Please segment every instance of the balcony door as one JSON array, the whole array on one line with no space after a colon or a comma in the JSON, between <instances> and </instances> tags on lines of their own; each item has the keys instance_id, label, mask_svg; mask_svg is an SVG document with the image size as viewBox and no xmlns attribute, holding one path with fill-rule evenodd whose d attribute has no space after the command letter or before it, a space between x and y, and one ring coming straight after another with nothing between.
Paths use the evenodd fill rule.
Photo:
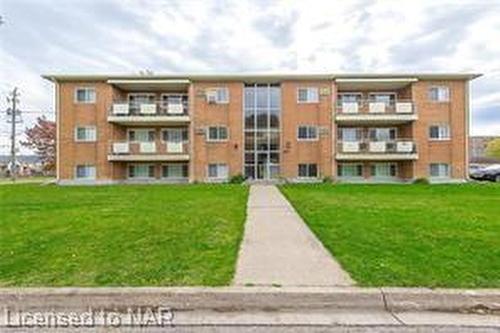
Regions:
<instances>
[{"instance_id":1,"label":"balcony door","mask_svg":"<svg viewBox=\"0 0 500 333\"><path fill-rule=\"evenodd\" d=\"M164 133L164 137L166 142L167 150L168 153L182 153L183 151L183 134L184 130L180 128L174 128L170 129L166 129Z\"/></svg>"}]
</instances>

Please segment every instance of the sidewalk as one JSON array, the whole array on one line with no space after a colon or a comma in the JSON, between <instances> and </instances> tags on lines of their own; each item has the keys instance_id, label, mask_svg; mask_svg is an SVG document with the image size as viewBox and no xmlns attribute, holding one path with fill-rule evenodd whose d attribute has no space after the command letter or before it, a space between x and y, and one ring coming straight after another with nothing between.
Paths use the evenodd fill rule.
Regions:
<instances>
[{"instance_id":1,"label":"sidewalk","mask_svg":"<svg viewBox=\"0 0 500 333\"><path fill-rule=\"evenodd\" d=\"M247 218L244 237L238 259L236 275L234 281L234 285L268 285L291 286L349 286L355 283L340 266L312 233L289 203L274 185L252 185L247 210Z\"/></svg>"}]
</instances>

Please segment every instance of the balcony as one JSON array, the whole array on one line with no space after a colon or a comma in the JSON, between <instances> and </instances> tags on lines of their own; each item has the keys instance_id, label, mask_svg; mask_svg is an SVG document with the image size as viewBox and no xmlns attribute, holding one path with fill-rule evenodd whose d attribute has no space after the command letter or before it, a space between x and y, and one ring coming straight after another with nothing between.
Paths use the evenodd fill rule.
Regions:
<instances>
[{"instance_id":1,"label":"balcony","mask_svg":"<svg viewBox=\"0 0 500 333\"><path fill-rule=\"evenodd\" d=\"M189 152L189 142L167 142L163 141L159 142L141 142L119 141L115 141L110 143L108 155L108 161L120 162L125 161L187 161L190 159Z\"/></svg>"},{"instance_id":2,"label":"balcony","mask_svg":"<svg viewBox=\"0 0 500 333\"><path fill-rule=\"evenodd\" d=\"M117 101L112 104L109 110L108 117L108 122L110 122L125 125L136 125L140 124L149 125L176 124L184 124L189 122L190 118L188 112L188 104L187 99L182 99L175 103L169 102L165 100L161 101L152 101L140 103L124 101Z\"/></svg>"},{"instance_id":3,"label":"balcony","mask_svg":"<svg viewBox=\"0 0 500 333\"><path fill-rule=\"evenodd\" d=\"M418 159L418 155L415 142L410 139L397 139L399 140L383 141L372 141L368 140L360 141L341 141L337 143L337 148L336 159L349 161L356 160L383 160L387 161L392 160L414 160Z\"/></svg>"},{"instance_id":4,"label":"balcony","mask_svg":"<svg viewBox=\"0 0 500 333\"><path fill-rule=\"evenodd\" d=\"M360 124L373 125L381 124L392 125L404 124L418 119L415 106L413 102L409 100L397 100L399 101L389 103L385 102L379 102L371 100L359 100L346 102L339 101L336 106L336 112L335 119L337 123L345 125L356 125Z\"/></svg>"}]
</instances>

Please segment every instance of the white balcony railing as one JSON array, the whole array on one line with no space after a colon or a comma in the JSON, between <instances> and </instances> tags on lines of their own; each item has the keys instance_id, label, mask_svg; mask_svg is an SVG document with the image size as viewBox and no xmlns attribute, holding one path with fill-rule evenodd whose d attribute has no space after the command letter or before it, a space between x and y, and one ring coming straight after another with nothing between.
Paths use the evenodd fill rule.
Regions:
<instances>
[{"instance_id":1,"label":"white balcony railing","mask_svg":"<svg viewBox=\"0 0 500 333\"><path fill-rule=\"evenodd\" d=\"M184 116L188 115L188 107L187 98L180 101L170 102L167 100L147 102L148 103L142 103L122 101L115 101L110 108L109 113L110 116L122 117L131 116Z\"/></svg>"},{"instance_id":2,"label":"white balcony railing","mask_svg":"<svg viewBox=\"0 0 500 333\"><path fill-rule=\"evenodd\" d=\"M339 153L354 154L414 154L417 152L416 145L414 141L410 139L395 139L397 140L383 141L372 141L368 140L354 141L340 141L337 148Z\"/></svg>"},{"instance_id":3,"label":"white balcony railing","mask_svg":"<svg viewBox=\"0 0 500 333\"><path fill-rule=\"evenodd\" d=\"M385 115L389 114L396 115L409 115L417 113L413 102L409 100L397 100L397 101L388 103L384 102L379 102L368 99L361 99L357 101L343 102L339 100L336 106L337 113L348 115L368 114L373 115Z\"/></svg>"}]
</instances>

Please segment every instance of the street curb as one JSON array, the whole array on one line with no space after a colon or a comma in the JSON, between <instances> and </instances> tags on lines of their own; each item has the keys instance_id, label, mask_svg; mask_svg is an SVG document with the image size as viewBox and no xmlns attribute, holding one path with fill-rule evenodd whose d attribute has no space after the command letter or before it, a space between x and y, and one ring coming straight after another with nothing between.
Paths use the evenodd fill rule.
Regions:
<instances>
[{"instance_id":1,"label":"street curb","mask_svg":"<svg viewBox=\"0 0 500 333\"><path fill-rule=\"evenodd\" d=\"M413 288L368 288L346 287L179 287L170 287L102 288L0 288L0 304L5 308L21 311L88 311L88 309L107 309L115 311L123 311L135 307L166 307L179 311L205 310L224 311L247 311L262 310L267 311L317 309L344 309L377 310L394 312L415 311L434 311L472 313L489 313L500 314L500 289L480 290L460 290Z\"/></svg>"}]
</instances>

